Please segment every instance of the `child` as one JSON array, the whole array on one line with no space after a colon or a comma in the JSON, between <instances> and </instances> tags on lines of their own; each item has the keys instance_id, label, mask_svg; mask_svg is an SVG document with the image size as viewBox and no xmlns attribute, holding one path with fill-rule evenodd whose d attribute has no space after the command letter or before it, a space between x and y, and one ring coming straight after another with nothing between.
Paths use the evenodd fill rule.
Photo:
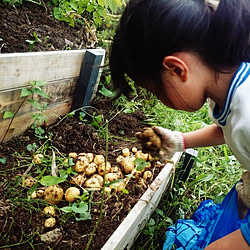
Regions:
<instances>
[{"instance_id":1,"label":"child","mask_svg":"<svg viewBox=\"0 0 250 250\"><path fill-rule=\"evenodd\" d=\"M201 108L205 101L209 99L211 115L214 124L193 132L182 133L161 128L155 128L156 132L162 137L163 147L171 154L177 151L181 151L186 148L201 147L226 143L246 170L250 171L250 117L249 113L250 107L250 0L221 0L217 7L217 1L191 0L130 0L121 17L112 46L110 56L110 64L111 74L115 87L122 93L128 93L130 88L126 80L126 74L140 86L144 87L152 92L167 106L178 110L195 111ZM250 217L249 215L241 228L213 242L205 249L250 249ZM239 216L243 219L248 213L248 207L239 197Z\"/></svg>"}]
</instances>

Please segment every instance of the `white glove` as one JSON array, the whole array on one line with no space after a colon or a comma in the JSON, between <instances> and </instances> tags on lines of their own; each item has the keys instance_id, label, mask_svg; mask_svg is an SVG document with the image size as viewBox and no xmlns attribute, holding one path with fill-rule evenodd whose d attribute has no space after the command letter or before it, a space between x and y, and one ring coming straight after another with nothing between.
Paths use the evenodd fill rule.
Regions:
<instances>
[{"instance_id":1,"label":"white glove","mask_svg":"<svg viewBox=\"0 0 250 250\"><path fill-rule=\"evenodd\" d=\"M171 131L171 130L160 127L155 127L157 126L153 127L154 132L159 136L161 140L161 144L160 155L163 157L168 157L168 158L172 157L173 154L177 152L183 152L185 149L185 145L184 138L182 133L178 131Z\"/></svg>"}]
</instances>

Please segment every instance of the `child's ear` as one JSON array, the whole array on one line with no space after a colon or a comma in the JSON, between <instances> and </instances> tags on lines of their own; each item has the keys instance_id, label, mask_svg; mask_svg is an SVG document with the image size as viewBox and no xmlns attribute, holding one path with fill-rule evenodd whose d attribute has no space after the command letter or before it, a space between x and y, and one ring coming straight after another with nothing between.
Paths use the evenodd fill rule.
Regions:
<instances>
[{"instance_id":1,"label":"child's ear","mask_svg":"<svg viewBox=\"0 0 250 250\"><path fill-rule=\"evenodd\" d=\"M167 70L172 74L180 77L182 81L187 81L188 77L188 68L184 61L179 58L175 56L165 56L162 62L163 67Z\"/></svg>"}]
</instances>

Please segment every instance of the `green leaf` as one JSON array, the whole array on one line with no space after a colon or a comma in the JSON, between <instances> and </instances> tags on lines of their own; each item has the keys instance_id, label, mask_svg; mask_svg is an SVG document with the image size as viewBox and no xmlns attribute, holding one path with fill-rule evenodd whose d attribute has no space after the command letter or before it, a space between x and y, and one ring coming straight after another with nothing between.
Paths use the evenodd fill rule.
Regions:
<instances>
[{"instance_id":1,"label":"green leaf","mask_svg":"<svg viewBox=\"0 0 250 250\"><path fill-rule=\"evenodd\" d=\"M72 207L70 206L66 206L59 209L63 211L63 212L68 213L72 212Z\"/></svg>"},{"instance_id":2,"label":"green leaf","mask_svg":"<svg viewBox=\"0 0 250 250\"><path fill-rule=\"evenodd\" d=\"M79 203L79 207L75 202L72 206L72 211L76 213L86 213L84 212L88 211L88 204L86 202L82 201Z\"/></svg>"},{"instance_id":3,"label":"green leaf","mask_svg":"<svg viewBox=\"0 0 250 250\"><path fill-rule=\"evenodd\" d=\"M91 219L91 216L89 212L86 212L78 214L80 215L80 217L76 217L76 221L79 221Z\"/></svg>"},{"instance_id":4,"label":"green leaf","mask_svg":"<svg viewBox=\"0 0 250 250\"><path fill-rule=\"evenodd\" d=\"M135 166L136 164L136 169L137 171L141 171L146 167L148 166L148 162L142 159L138 158L135 160L134 159Z\"/></svg>"},{"instance_id":5,"label":"green leaf","mask_svg":"<svg viewBox=\"0 0 250 250\"><path fill-rule=\"evenodd\" d=\"M46 186L50 186L55 185L61 183L65 181L65 179L60 177L54 176L43 176L39 182L43 185Z\"/></svg>"},{"instance_id":6,"label":"green leaf","mask_svg":"<svg viewBox=\"0 0 250 250\"><path fill-rule=\"evenodd\" d=\"M125 188L123 188L122 191L124 194L129 194L129 191Z\"/></svg>"},{"instance_id":7,"label":"green leaf","mask_svg":"<svg viewBox=\"0 0 250 250\"><path fill-rule=\"evenodd\" d=\"M5 111L3 115L3 119L6 119L14 117L14 113L10 111Z\"/></svg>"},{"instance_id":8,"label":"green leaf","mask_svg":"<svg viewBox=\"0 0 250 250\"><path fill-rule=\"evenodd\" d=\"M21 97L25 97L31 95L32 93L29 89L25 88L22 88L21 95Z\"/></svg>"},{"instance_id":9,"label":"green leaf","mask_svg":"<svg viewBox=\"0 0 250 250\"><path fill-rule=\"evenodd\" d=\"M98 92L102 94L103 96L108 97L110 98L115 96L116 94L116 93L111 91L103 86L102 85L102 89L98 91Z\"/></svg>"},{"instance_id":10,"label":"green leaf","mask_svg":"<svg viewBox=\"0 0 250 250\"><path fill-rule=\"evenodd\" d=\"M34 88L33 87L32 92L37 94L38 95L48 99L50 99L50 98L45 92L38 88Z\"/></svg>"},{"instance_id":11,"label":"green leaf","mask_svg":"<svg viewBox=\"0 0 250 250\"><path fill-rule=\"evenodd\" d=\"M5 164L6 164L7 159L5 158L7 157L2 157L4 158L0 158L0 163Z\"/></svg>"},{"instance_id":12,"label":"green leaf","mask_svg":"<svg viewBox=\"0 0 250 250\"><path fill-rule=\"evenodd\" d=\"M32 107L36 108L40 110L42 107L40 103L32 99L28 99L27 101L32 105Z\"/></svg>"},{"instance_id":13,"label":"green leaf","mask_svg":"<svg viewBox=\"0 0 250 250\"><path fill-rule=\"evenodd\" d=\"M190 183L190 186L194 185L198 183L205 182L209 181L214 178L214 174L202 174L195 179L195 180Z\"/></svg>"}]
</instances>

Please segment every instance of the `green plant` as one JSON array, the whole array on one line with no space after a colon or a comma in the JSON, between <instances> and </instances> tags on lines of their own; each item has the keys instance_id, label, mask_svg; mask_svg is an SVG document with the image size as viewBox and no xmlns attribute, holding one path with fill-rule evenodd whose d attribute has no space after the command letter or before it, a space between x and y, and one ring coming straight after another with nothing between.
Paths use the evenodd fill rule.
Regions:
<instances>
[{"instance_id":1,"label":"green plant","mask_svg":"<svg viewBox=\"0 0 250 250\"><path fill-rule=\"evenodd\" d=\"M34 39L32 40L25 40L28 44L29 42L29 47L31 51L34 47L35 43L40 42L41 44L42 41L41 40L36 33L37 32L33 32L33 35Z\"/></svg>"},{"instance_id":2,"label":"green plant","mask_svg":"<svg viewBox=\"0 0 250 250\"><path fill-rule=\"evenodd\" d=\"M44 81L31 81L30 83L30 87L28 88L22 88L20 96L23 99L15 112L9 111L5 111L3 115L3 119L10 119L10 121L2 138L1 139L0 144L2 143L6 136L15 117L20 109L26 101L30 103L31 106L39 111L35 113L31 112L32 122L31 127L36 130L36 134L41 136L44 132L41 128L39 129L38 127L43 124L47 120L44 114L44 110L45 111L47 107L47 103L41 103L37 101L34 99L34 95L36 95L47 99L51 98L40 88L46 84L46 82ZM32 97L30 98L28 100L28 97Z\"/></svg>"}]
</instances>

